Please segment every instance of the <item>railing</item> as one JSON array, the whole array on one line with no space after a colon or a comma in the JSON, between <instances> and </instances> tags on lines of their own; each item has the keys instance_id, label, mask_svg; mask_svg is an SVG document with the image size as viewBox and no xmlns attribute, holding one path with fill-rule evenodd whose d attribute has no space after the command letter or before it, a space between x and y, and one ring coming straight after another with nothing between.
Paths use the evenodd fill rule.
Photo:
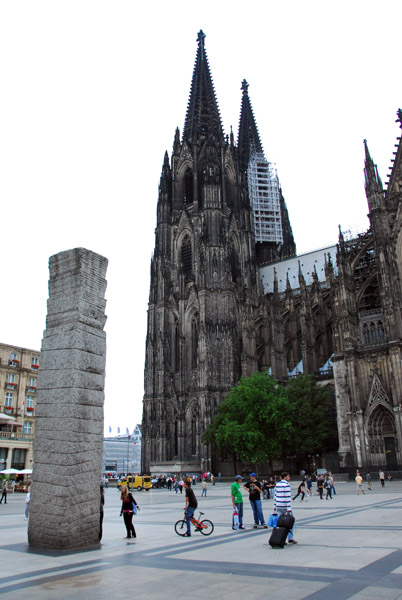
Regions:
<instances>
[{"instance_id":1,"label":"railing","mask_svg":"<svg viewBox=\"0 0 402 600\"><path fill-rule=\"evenodd\" d=\"M21 433L0 431L0 439L8 439L25 440L30 441L34 438L32 433Z\"/></svg>"}]
</instances>

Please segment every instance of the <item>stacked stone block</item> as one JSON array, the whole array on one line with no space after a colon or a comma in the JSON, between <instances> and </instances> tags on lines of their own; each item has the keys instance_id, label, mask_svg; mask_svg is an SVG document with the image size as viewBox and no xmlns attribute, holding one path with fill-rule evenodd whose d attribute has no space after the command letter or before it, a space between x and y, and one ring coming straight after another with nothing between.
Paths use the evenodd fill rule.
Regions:
<instances>
[{"instance_id":1,"label":"stacked stone block","mask_svg":"<svg viewBox=\"0 0 402 600\"><path fill-rule=\"evenodd\" d=\"M87 548L99 543L100 504L100 489L103 443L103 417L106 350L105 317L105 300L107 259L86 249L78 248L53 255L49 261L50 278L47 321L42 343L38 381L36 421L33 452L33 470L28 537L31 546L59 549Z\"/></svg>"}]
</instances>

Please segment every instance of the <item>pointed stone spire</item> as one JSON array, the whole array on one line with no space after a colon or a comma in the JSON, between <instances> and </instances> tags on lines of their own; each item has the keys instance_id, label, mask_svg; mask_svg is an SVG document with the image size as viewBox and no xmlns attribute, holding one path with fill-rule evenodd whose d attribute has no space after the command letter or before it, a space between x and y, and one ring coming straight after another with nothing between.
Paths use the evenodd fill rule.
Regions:
<instances>
[{"instance_id":1,"label":"pointed stone spire","mask_svg":"<svg viewBox=\"0 0 402 600\"><path fill-rule=\"evenodd\" d=\"M375 165L371 157L368 148L367 141L365 138L364 142L365 154L365 168L364 170L366 191L382 191L382 183L380 178L378 174L377 165Z\"/></svg>"},{"instance_id":2,"label":"pointed stone spire","mask_svg":"<svg viewBox=\"0 0 402 600\"><path fill-rule=\"evenodd\" d=\"M164 160L161 174L160 183L160 188L161 192L165 192L166 193L170 191L171 179L171 172L168 153L166 150L164 157Z\"/></svg>"},{"instance_id":3,"label":"pointed stone spire","mask_svg":"<svg viewBox=\"0 0 402 600\"><path fill-rule=\"evenodd\" d=\"M253 152L263 153L263 150L250 101L248 93L248 89L249 85L245 79L242 81L242 99L238 138L238 145L241 167L244 172L246 170L249 162L250 154Z\"/></svg>"},{"instance_id":4,"label":"pointed stone spire","mask_svg":"<svg viewBox=\"0 0 402 600\"><path fill-rule=\"evenodd\" d=\"M274 269L274 276L273 287L273 291L274 293L278 293L278 283L277 272L275 268Z\"/></svg>"},{"instance_id":5,"label":"pointed stone spire","mask_svg":"<svg viewBox=\"0 0 402 600\"><path fill-rule=\"evenodd\" d=\"M173 154L178 154L180 150L181 145L180 142L180 132L178 127L176 127L175 135L173 145Z\"/></svg>"},{"instance_id":6,"label":"pointed stone spire","mask_svg":"<svg viewBox=\"0 0 402 600\"><path fill-rule=\"evenodd\" d=\"M211 136L224 143L223 132L220 115L205 48L205 35L201 30L198 34L198 49L193 74L189 100L183 132L183 139L193 143Z\"/></svg>"}]
</instances>

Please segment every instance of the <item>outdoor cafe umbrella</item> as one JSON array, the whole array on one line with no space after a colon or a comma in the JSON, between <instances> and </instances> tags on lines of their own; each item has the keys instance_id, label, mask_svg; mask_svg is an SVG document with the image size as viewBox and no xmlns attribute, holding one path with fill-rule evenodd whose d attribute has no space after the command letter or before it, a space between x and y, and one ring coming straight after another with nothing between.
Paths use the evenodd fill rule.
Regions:
<instances>
[{"instance_id":1,"label":"outdoor cafe umbrella","mask_svg":"<svg viewBox=\"0 0 402 600\"><path fill-rule=\"evenodd\" d=\"M32 469L27 469L29 468L25 469L24 469L18 472L20 474L32 474Z\"/></svg>"},{"instance_id":2,"label":"outdoor cafe umbrella","mask_svg":"<svg viewBox=\"0 0 402 600\"><path fill-rule=\"evenodd\" d=\"M2 412L0 412L0 419L5 420L14 421L17 419L11 415L6 414Z\"/></svg>"},{"instance_id":3,"label":"outdoor cafe umbrella","mask_svg":"<svg viewBox=\"0 0 402 600\"><path fill-rule=\"evenodd\" d=\"M20 474L20 471L13 468L8 468L10 469L7 469L0 471L1 474Z\"/></svg>"}]
</instances>

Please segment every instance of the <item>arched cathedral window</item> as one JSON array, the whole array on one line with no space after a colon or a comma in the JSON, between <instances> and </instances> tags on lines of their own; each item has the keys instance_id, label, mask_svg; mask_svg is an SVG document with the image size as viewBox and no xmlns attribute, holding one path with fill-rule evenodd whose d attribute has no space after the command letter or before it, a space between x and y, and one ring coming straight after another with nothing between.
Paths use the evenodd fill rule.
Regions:
<instances>
[{"instance_id":1,"label":"arched cathedral window","mask_svg":"<svg viewBox=\"0 0 402 600\"><path fill-rule=\"evenodd\" d=\"M173 326L173 336L172 359L172 371L176 373L179 369L180 363L180 357L179 342L180 344L179 335L179 324L176 319Z\"/></svg>"},{"instance_id":2,"label":"arched cathedral window","mask_svg":"<svg viewBox=\"0 0 402 600\"><path fill-rule=\"evenodd\" d=\"M194 369L197 367L198 359L198 328L197 321L194 316L191 323L191 368Z\"/></svg>"},{"instance_id":3,"label":"arched cathedral window","mask_svg":"<svg viewBox=\"0 0 402 600\"><path fill-rule=\"evenodd\" d=\"M193 177L191 169L188 168L185 172L183 179L183 205L189 205L193 203Z\"/></svg>"},{"instance_id":4,"label":"arched cathedral window","mask_svg":"<svg viewBox=\"0 0 402 600\"><path fill-rule=\"evenodd\" d=\"M190 236L186 235L182 243L181 250L181 260L182 270L186 278L192 274L192 250Z\"/></svg>"}]
</instances>

